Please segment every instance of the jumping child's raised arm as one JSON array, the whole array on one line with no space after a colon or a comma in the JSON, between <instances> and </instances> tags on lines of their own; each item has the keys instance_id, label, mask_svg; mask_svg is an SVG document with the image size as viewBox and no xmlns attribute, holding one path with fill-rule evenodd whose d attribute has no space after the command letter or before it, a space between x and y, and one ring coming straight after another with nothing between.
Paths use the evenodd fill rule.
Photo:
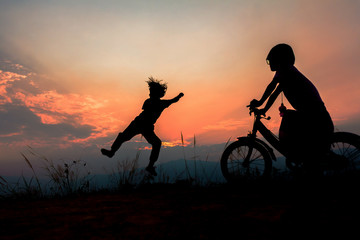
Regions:
<instances>
[{"instance_id":1,"label":"jumping child's raised arm","mask_svg":"<svg viewBox=\"0 0 360 240\"><path fill-rule=\"evenodd\" d=\"M181 92L179 95L168 101L172 102L171 103L171 104L179 101L180 98L184 96L183 92L182 94Z\"/></svg>"}]
</instances>

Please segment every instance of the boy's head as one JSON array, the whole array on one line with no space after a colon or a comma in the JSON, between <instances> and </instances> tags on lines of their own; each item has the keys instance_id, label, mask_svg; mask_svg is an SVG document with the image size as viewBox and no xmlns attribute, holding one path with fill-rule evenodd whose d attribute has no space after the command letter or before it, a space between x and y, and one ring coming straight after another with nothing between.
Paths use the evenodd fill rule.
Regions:
<instances>
[{"instance_id":1,"label":"boy's head","mask_svg":"<svg viewBox=\"0 0 360 240\"><path fill-rule=\"evenodd\" d=\"M266 59L268 64L269 64L272 71L276 71L280 68L294 65L295 61L295 56L293 50L289 45L283 43L275 46L271 49Z\"/></svg>"},{"instance_id":2,"label":"boy's head","mask_svg":"<svg viewBox=\"0 0 360 240\"><path fill-rule=\"evenodd\" d=\"M147 82L149 87L150 93L150 97L159 98L163 97L165 95L167 88L167 84L165 83L161 83L162 80L158 80L153 78L154 77L149 77L149 79Z\"/></svg>"}]
</instances>

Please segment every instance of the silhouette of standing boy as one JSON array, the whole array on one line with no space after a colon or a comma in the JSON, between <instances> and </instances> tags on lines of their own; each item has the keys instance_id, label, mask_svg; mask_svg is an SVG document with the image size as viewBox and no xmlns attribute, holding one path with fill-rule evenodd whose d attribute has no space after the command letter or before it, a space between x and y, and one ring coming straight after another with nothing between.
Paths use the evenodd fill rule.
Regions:
<instances>
[{"instance_id":1,"label":"silhouette of standing boy","mask_svg":"<svg viewBox=\"0 0 360 240\"><path fill-rule=\"evenodd\" d=\"M268 99L264 108L260 110L264 116L282 91L288 101L295 110L287 110L283 105L278 109L283 111L283 117L280 128L279 135L280 140L285 150L288 150L288 156L296 158L300 156L305 164L314 165L314 163L306 160L313 160L318 157L330 148L330 137L334 130L334 126L331 118L324 104L316 87L294 66L295 60L295 56L291 47L286 44L278 44L271 49L266 59L272 71L276 72L273 79L266 89L260 101L255 99L251 101L250 106L255 107L259 107Z\"/></svg>"},{"instance_id":2,"label":"silhouette of standing boy","mask_svg":"<svg viewBox=\"0 0 360 240\"><path fill-rule=\"evenodd\" d=\"M149 163L146 169L149 173L155 176L157 175L154 165L158 158L161 146L161 140L157 136L154 131L154 125L157 120L160 116L164 109L168 107L172 104L179 101L180 98L185 95L181 93L176 97L169 100L162 100L161 98L164 96L167 89L167 84L163 83L159 80L149 77L148 83L150 94L149 93L150 98L145 101L142 108L143 110L130 124L123 132L120 132L112 145L110 150L105 149L101 149L102 154L111 158L124 142L128 141L136 135L141 133L147 141L152 145L152 149Z\"/></svg>"}]
</instances>

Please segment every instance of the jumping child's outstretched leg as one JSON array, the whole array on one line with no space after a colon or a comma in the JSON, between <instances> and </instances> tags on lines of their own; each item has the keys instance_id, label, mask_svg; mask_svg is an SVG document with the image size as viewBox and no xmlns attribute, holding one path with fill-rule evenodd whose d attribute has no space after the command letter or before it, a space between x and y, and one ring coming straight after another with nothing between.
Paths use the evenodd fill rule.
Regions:
<instances>
[{"instance_id":1,"label":"jumping child's outstretched leg","mask_svg":"<svg viewBox=\"0 0 360 240\"><path fill-rule=\"evenodd\" d=\"M117 137L113 143L111 147L111 150L109 150L102 148L101 151L102 154L110 158L112 158L117 150L120 148L123 143L129 140L137 134L138 134L138 132L134 123L133 122L123 131L125 132L120 132Z\"/></svg>"},{"instance_id":2,"label":"jumping child's outstretched leg","mask_svg":"<svg viewBox=\"0 0 360 240\"><path fill-rule=\"evenodd\" d=\"M125 142L123 135L123 133L119 133L117 137L111 147L111 150L109 150L102 148L101 151L102 154L110 158L112 158L117 150L119 149L123 142Z\"/></svg>"}]
</instances>

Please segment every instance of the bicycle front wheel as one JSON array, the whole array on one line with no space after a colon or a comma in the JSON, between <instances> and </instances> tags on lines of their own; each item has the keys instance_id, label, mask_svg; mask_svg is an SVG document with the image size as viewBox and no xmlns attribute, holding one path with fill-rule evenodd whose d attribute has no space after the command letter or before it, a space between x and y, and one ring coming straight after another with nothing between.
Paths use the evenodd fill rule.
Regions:
<instances>
[{"instance_id":1,"label":"bicycle front wheel","mask_svg":"<svg viewBox=\"0 0 360 240\"><path fill-rule=\"evenodd\" d=\"M270 156L267 150L259 143L248 138L244 137L235 142L231 144L227 147L222 155L221 160L221 170L225 179L229 182L238 182L246 180L253 180L271 176L272 161Z\"/></svg>"}]
</instances>

